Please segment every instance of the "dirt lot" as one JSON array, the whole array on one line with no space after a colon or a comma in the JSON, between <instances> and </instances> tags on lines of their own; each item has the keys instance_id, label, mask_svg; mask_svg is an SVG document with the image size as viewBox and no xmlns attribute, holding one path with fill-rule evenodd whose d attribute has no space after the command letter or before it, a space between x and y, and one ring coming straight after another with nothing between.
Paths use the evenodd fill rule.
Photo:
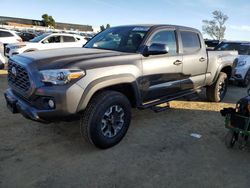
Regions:
<instances>
[{"instance_id":1,"label":"dirt lot","mask_svg":"<svg viewBox=\"0 0 250 188\"><path fill-rule=\"evenodd\" d=\"M110 188L121 187L127 188L136 187L250 187L250 164L249 157L250 153L248 149L244 151L237 149L227 150L224 145L224 136L226 132L223 119L217 111L224 106L229 106L245 95L246 89L231 86L225 102L221 104L215 104L203 102L173 102L171 109L157 114L149 110L140 111L134 110L131 126L125 138L119 145L107 150L99 150L87 144L81 137L79 133L79 122L52 124L46 125L26 120L20 115L13 115L6 109L3 94L7 84L4 77L0 77L0 172L0 187L6 188L11 187L61 187L92 187ZM192 138L189 133L198 133L202 135L201 139Z\"/></svg>"}]
</instances>

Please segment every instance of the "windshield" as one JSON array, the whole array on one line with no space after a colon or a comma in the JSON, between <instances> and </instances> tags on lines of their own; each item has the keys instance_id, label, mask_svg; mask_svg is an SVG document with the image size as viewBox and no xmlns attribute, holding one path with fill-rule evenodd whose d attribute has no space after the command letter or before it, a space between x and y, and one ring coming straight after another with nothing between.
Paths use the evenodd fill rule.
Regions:
<instances>
[{"instance_id":1,"label":"windshield","mask_svg":"<svg viewBox=\"0 0 250 188\"><path fill-rule=\"evenodd\" d=\"M128 27L117 27L108 29L104 31L97 35L88 42L84 47L87 48L91 48L104 49L118 51L125 52L136 53L146 34L150 28L151 27L142 26L138 27L134 26L130 26Z\"/></svg>"},{"instance_id":2,"label":"windshield","mask_svg":"<svg viewBox=\"0 0 250 188\"><path fill-rule=\"evenodd\" d=\"M250 55L250 43L229 43L223 42L219 44L215 49L215 50L219 50L223 51L228 50L234 50L238 51L239 55Z\"/></svg>"},{"instance_id":3,"label":"windshield","mask_svg":"<svg viewBox=\"0 0 250 188\"><path fill-rule=\"evenodd\" d=\"M39 42L49 35L51 34L45 33L47 34L43 34L36 37L28 41L33 42Z\"/></svg>"}]
</instances>

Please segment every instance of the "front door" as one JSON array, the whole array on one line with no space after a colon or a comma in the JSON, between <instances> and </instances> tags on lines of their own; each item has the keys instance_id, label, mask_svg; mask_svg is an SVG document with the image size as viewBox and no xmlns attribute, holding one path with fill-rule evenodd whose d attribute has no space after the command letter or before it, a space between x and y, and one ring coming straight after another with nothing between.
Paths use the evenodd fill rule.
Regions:
<instances>
[{"instance_id":1,"label":"front door","mask_svg":"<svg viewBox=\"0 0 250 188\"><path fill-rule=\"evenodd\" d=\"M143 57L142 61L143 67L143 76L140 81L141 90L143 102L148 102L159 99L163 97L174 95L176 92L180 91L180 82L182 70L182 57L179 53L176 36L176 31L173 29L162 29L154 32L151 36L146 44L148 46L154 43L158 43L165 44L169 47L169 53L162 55L151 55L147 57Z\"/></svg>"}]
</instances>

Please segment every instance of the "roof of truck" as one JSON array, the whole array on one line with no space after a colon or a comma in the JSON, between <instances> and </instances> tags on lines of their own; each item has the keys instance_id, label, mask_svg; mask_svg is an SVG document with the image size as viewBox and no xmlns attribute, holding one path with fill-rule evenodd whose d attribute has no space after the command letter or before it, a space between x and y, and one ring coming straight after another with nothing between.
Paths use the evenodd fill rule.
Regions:
<instances>
[{"instance_id":1,"label":"roof of truck","mask_svg":"<svg viewBox=\"0 0 250 188\"><path fill-rule=\"evenodd\" d=\"M164 27L169 27L181 29L192 30L198 31L200 30L190 27L177 25L165 24L134 24L132 25L128 25L114 26L117 27L147 27L151 28Z\"/></svg>"}]
</instances>

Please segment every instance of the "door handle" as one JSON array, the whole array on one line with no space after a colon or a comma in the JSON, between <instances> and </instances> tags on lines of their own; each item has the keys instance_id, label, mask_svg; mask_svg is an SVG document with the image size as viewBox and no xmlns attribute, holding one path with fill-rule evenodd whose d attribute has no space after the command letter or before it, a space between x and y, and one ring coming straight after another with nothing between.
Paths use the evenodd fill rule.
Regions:
<instances>
[{"instance_id":1,"label":"door handle","mask_svg":"<svg viewBox=\"0 0 250 188\"><path fill-rule=\"evenodd\" d=\"M199 60L200 62L204 62L206 59L203 57L202 56Z\"/></svg>"},{"instance_id":2,"label":"door handle","mask_svg":"<svg viewBox=\"0 0 250 188\"><path fill-rule=\"evenodd\" d=\"M177 65L181 65L182 63L182 61L178 60L177 60L172 64L179 66Z\"/></svg>"}]
</instances>

